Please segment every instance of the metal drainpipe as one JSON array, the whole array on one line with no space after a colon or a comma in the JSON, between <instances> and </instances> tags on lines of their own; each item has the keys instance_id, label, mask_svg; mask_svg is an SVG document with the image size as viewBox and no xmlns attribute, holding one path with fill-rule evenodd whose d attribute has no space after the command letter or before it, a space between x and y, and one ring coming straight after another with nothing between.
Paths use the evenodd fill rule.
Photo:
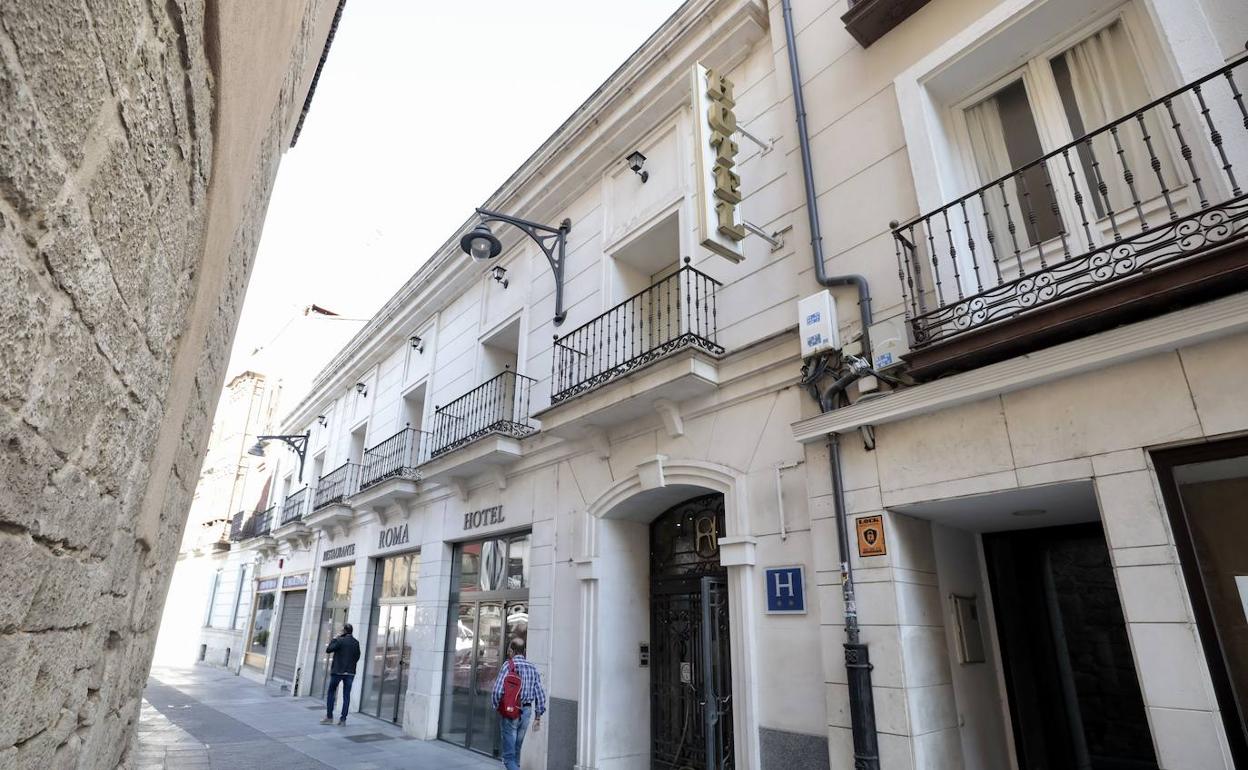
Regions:
<instances>
[{"instance_id":1,"label":"metal drainpipe","mask_svg":"<svg viewBox=\"0 0 1248 770\"><path fill-rule=\"evenodd\" d=\"M878 738L874 709L868 646L860 640L849 538L849 530L838 433L828 433L828 441L830 477L833 489L834 516L836 521L842 584L846 641L843 645L846 665L852 736L854 745L854 770L879 770ZM843 391L861 376L861 371L852 371L840 377L825 392L819 392L817 383L821 368L805 383L824 413L833 410Z\"/></svg>"},{"instance_id":2,"label":"metal drainpipe","mask_svg":"<svg viewBox=\"0 0 1248 770\"><path fill-rule=\"evenodd\" d=\"M854 286L857 291L862 340L863 357L868 361L872 361L869 331L872 320L871 301L868 282L864 276L856 274L828 276L826 272L813 175L810 144L806 118L806 113L798 61L790 0L782 0L782 9L795 110L807 211L808 215L815 272L818 283L825 287Z\"/></svg>"}]
</instances>

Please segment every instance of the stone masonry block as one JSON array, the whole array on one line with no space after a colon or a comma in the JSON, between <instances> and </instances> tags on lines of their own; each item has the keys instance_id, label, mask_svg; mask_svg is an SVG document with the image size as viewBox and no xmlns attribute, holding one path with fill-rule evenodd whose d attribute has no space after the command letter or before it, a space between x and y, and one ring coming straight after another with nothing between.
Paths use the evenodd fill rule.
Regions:
<instances>
[{"instance_id":1,"label":"stone masonry block","mask_svg":"<svg viewBox=\"0 0 1248 770\"><path fill-rule=\"evenodd\" d=\"M46 0L40 3L6 2L0 19L15 48L29 88L60 153L73 166L83 159L82 145L89 135L109 91L104 68L85 7L79 0Z\"/></svg>"}]
</instances>

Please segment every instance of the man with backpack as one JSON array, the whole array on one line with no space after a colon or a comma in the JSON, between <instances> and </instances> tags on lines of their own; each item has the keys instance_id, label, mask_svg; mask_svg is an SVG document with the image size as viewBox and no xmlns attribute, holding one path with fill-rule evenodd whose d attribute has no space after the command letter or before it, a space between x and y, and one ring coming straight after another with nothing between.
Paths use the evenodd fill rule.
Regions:
<instances>
[{"instance_id":1,"label":"man with backpack","mask_svg":"<svg viewBox=\"0 0 1248 770\"><path fill-rule=\"evenodd\" d=\"M336 694L340 681L343 689L341 714L338 725L345 725L349 709L350 695L357 664L360 657L360 643L352 636L353 628L349 623L344 625L343 632L329 643L325 652L332 656L332 660L326 698L326 716L320 724L332 724Z\"/></svg>"},{"instance_id":2,"label":"man with backpack","mask_svg":"<svg viewBox=\"0 0 1248 770\"><path fill-rule=\"evenodd\" d=\"M492 705L499 714L503 764L506 770L519 770L519 762L523 741L531 720L535 732L540 730L541 718L546 709L546 696L539 672L525 657L525 641L519 637L511 638L508 648L508 659L496 678L492 692Z\"/></svg>"}]
</instances>

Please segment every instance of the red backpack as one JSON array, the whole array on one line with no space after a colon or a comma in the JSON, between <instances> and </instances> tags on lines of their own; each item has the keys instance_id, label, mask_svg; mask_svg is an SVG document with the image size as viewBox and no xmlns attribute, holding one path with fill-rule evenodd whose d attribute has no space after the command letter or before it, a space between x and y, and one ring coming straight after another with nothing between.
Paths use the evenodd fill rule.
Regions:
<instances>
[{"instance_id":1,"label":"red backpack","mask_svg":"<svg viewBox=\"0 0 1248 770\"><path fill-rule=\"evenodd\" d=\"M515 670L514 664L509 660L507 664L507 673L504 677L502 694L496 711L504 718L509 719L518 719L521 715L521 707L520 702L522 683L521 678Z\"/></svg>"}]
</instances>

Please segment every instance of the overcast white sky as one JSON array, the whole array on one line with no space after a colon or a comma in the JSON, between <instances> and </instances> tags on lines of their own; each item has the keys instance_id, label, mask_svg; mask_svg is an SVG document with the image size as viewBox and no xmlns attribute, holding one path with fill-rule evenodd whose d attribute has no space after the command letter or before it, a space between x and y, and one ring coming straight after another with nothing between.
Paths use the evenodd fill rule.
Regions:
<instances>
[{"instance_id":1,"label":"overcast white sky","mask_svg":"<svg viewBox=\"0 0 1248 770\"><path fill-rule=\"evenodd\" d=\"M251 350L269 344L299 309L313 302L347 316L370 317L515 169L680 5L679 0L634 0L622 5L589 0L473 0L469 3L428 0L349 0L297 146L287 152L278 174L234 346L229 376L247 367ZM318 369L337 348L296 351L300 356L319 356Z\"/></svg>"}]
</instances>

